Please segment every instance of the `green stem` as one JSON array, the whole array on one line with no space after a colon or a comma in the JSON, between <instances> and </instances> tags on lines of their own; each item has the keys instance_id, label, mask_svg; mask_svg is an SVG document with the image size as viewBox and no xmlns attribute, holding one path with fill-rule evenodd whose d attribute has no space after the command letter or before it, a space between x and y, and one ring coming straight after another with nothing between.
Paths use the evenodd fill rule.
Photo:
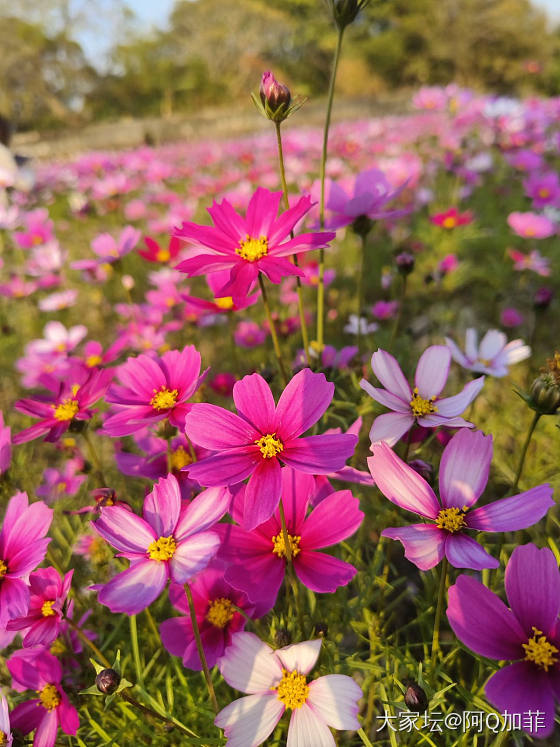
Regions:
<instances>
[{"instance_id":1,"label":"green stem","mask_svg":"<svg viewBox=\"0 0 560 747\"><path fill-rule=\"evenodd\" d=\"M368 738L366 734L363 729L364 728L360 728L357 732L358 736L361 738L362 742L365 746L366 747L373 747L372 743Z\"/></svg>"},{"instance_id":2,"label":"green stem","mask_svg":"<svg viewBox=\"0 0 560 747\"><path fill-rule=\"evenodd\" d=\"M136 615L130 615L129 622L132 648L137 680L143 686L143 675L141 662L138 641L138 636Z\"/></svg>"},{"instance_id":3,"label":"green stem","mask_svg":"<svg viewBox=\"0 0 560 747\"><path fill-rule=\"evenodd\" d=\"M74 621L69 618L65 619L71 629L77 634L80 639L95 655L105 667L110 668L112 665L100 650L85 634Z\"/></svg>"},{"instance_id":4,"label":"green stem","mask_svg":"<svg viewBox=\"0 0 560 747\"><path fill-rule=\"evenodd\" d=\"M104 476L102 465L89 431L87 425L83 432L83 436L87 446L89 455L92 462L97 473L97 476L101 483L100 487L106 487L107 483Z\"/></svg>"},{"instance_id":5,"label":"green stem","mask_svg":"<svg viewBox=\"0 0 560 747\"><path fill-rule=\"evenodd\" d=\"M303 300L303 290L301 282L301 278L296 276L298 300L298 308L304 353L307 365L310 366L309 351L309 338L305 316L305 312ZM285 209L289 209L288 191L285 170L281 132L281 123L275 123L280 171L281 184L283 192L283 197ZM293 254L292 259L293 264L298 268L298 262L297 255ZM294 238L294 232L290 231L291 238Z\"/></svg>"},{"instance_id":6,"label":"green stem","mask_svg":"<svg viewBox=\"0 0 560 747\"><path fill-rule=\"evenodd\" d=\"M398 310L397 315L393 329L391 337L391 345L393 344L397 336L402 316L403 309L407 286L407 278L405 274L402 278L402 284L400 297Z\"/></svg>"},{"instance_id":7,"label":"green stem","mask_svg":"<svg viewBox=\"0 0 560 747\"><path fill-rule=\"evenodd\" d=\"M321 185L320 214L320 227L324 229L325 221L325 184L328 140L337 71L341 52L344 29L342 26L338 32L337 43L333 63L329 85L326 116L323 137L320 177ZM321 249L319 256L319 278L317 294L317 340L319 352L322 351L324 343L324 282L325 260L324 249Z\"/></svg>"},{"instance_id":8,"label":"green stem","mask_svg":"<svg viewBox=\"0 0 560 747\"><path fill-rule=\"evenodd\" d=\"M525 442L523 446L515 480L512 486L512 492L515 493L521 476L527 452L534 430L541 416L541 413L535 412L534 416L528 431Z\"/></svg>"},{"instance_id":9,"label":"green stem","mask_svg":"<svg viewBox=\"0 0 560 747\"><path fill-rule=\"evenodd\" d=\"M360 267L357 286L357 313L358 321L357 344L358 349L361 353L361 344L362 340L361 335L361 314L364 301L364 284L365 262L365 251L367 240L367 234L361 233L360 236L361 241L360 244L361 248Z\"/></svg>"},{"instance_id":10,"label":"green stem","mask_svg":"<svg viewBox=\"0 0 560 747\"><path fill-rule=\"evenodd\" d=\"M284 363L281 352L274 319L273 319L262 275L259 272L259 283L267 320L272 338L274 350L280 372L282 376L284 384L287 385L288 379Z\"/></svg>"},{"instance_id":11,"label":"green stem","mask_svg":"<svg viewBox=\"0 0 560 747\"><path fill-rule=\"evenodd\" d=\"M432 643L431 662L431 673L433 674L439 649L439 638L441 619L445 597L448 563L447 559L445 556L442 561L440 581L438 595L434 624Z\"/></svg>"},{"instance_id":12,"label":"green stem","mask_svg":"<svg viewBox=\"0 0 560 747\"><path fill-rule=\"evenodd\" d=\"M140 711L167 724L169 727L178 728L185 733L192 737L194 733L181 724L158 713L149 707L140 703L123 689L119 694L122 699Z\"/></svg>"},{"instance_id":13,"label":"green stem","mask_svg":"<svg viewBox=\"0 0 560 747\"><path fill-rule=\"evenodd\" d=\"M188 602L191 621L198 653L202 666L203 672L211 702L214 710L217 713L219 709L210 673L206 659L201 639L192 593L187 582L184 586Z\"/></svg>"}]
</instances>

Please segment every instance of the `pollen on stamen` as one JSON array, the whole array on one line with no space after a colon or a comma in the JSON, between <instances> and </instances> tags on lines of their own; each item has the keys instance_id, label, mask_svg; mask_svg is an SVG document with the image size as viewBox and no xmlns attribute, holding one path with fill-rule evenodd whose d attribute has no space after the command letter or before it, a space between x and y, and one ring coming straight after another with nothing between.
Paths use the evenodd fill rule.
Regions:
<instances>
[{"instance_id":1,"label":"pollen on stamen","mask_svg":"<svg viewBox=\"0 0 560 747\"><path fill-rule=\"evenodd\" d=\"M297 709L303 706L307 701L309 694L309 686L307 684L305 675L301 674L296 670L290 671L283 669L283 675L281 680L277 686L270 689L277 691L277 698L284 704L287 709Z\"/></svg>"},{"instance_id":2,"label":"pollen on stamen","mask_svg":"<svg viewBox=\"0 0 560 747\"><path fill-rule=\"evenodd\" d=\"M178 397L178 390L176 389L171 390L164 386L159 389L153 389L153 396L150 402L152 408L159 411L173 408L176 405Z\"/></svg>"},{"instance_id":3,"label":"pollen on stamen","mask_svg":"<svg viewBox=\"0 0 560 747\"><path fill-rule=\"evenodd\" d=\"M272 537L273 548L272 552L280 557L286 558L287 556L285 543L283 534L282 532ZM290 546L291 556L293 558L299 554L301 550L299 544L301 540L301 536L288 534L288 541Z\"/></svg>"},{"instance_id":4,"label":"pollen on stamen","mask_svg":"<svg viewBox=\"0 0 560 747\"><path fill-rule=\"evenodd\" d=\"M413 414L416 417L420 417L437 412L438 408L434 404L436 398L435 396L428 399L425 399L419 396L419 391L416 386L413 391L412 398L409 403Z\"/></svg>"},{"instance_id":5,"label":"pollen on stamen","mask_svg":"<svg viewBox=\"0 0 560 747\"><path fill-rule=\"evenodd\" d=\"M276 456L276 455L284 450L284 444L276 437L276 433L271 434L266 434L254 442L259 448L261 453L264 458L271 458Z\"/></svg>"},{"instance_id":6,"label":"pollen on stamen","mask_svg":"<svg viewBox=\"0 0 560 747\"><path fill-rule=\"evenodd\" d=\"M436 519L436 524L439 528L447 531L451 533L456 533L463 529L466 525L465 518L465 514L468 509L467 505L462 507L464 508L453 507L440 510Z\"/></svg>"},{"instance_id":7,"label":"pollen on stamen","mask_svg":"<svg viewBox=\"0 0 560 747\"><path fill-rule=\"evenodd\" d=\"M61 421L69 421L73 419L78 412L79 408L79 405L77 400L73 398L67 398L57 405L53 405L54 415L54 419Z\"/></svg>"},{"instance_id":8,"label":"pollen on stamen","mask_svg":"<svg viewBox=\"0 0 560 747\"><path fill-rule=\"evenodd\" d=\"M240 240L239 245L234 251L242 258L250 262L254 262L260 259L264 256L268 254L268 241L266 237L262 236L259 238L252 238L247 234L245 240Z\"/></svg>"},{"instance_id":9,"label":"pollen on stamen","mask_svg":"<svg viewBox=\"0 0 560 747\"><path fill-rule=\"evenodd\" d=\"M229 599L221 597L211 601L205 618L214 626L223 629L230 622L234 615L233 602Z\"/></svg>"},{"instance_id":10,"label":"pollen on stamen","mask_svg":"<svg viewBox=\"0 0 560 747\"><path fill-rule=\"evenodd\" d=\"M46 710L51 711L60 705L61 701L61 697L55 684L48 684L38 692L38 693L41 704Z\"/></svg>"},{"instance_id":11,"label":"pollen on stamen","mask_svg":"<svg viewBox=\"0 0 560 747\"><path fill-rule=\"evenodd\" d=\"M147 549L147 555L151 560L160 561L166 561L172 558L176 550L176 542L173 536L164 537L162 536L152 542Z\"/></svg>"},{"instance_id":12,"label":"pollen on stamen","mask_svg":"<svg viewBox=\"0 0 560 747\"><path fill-rule=\"evenodd\" d=\"M549 668L555 665L559 661L558 657L559 649L547 640L547 638L542 631L532 626L533 635L522 647L525 652L525 660L533 662L538 667L547 672Z\"/></svg>"},{"instance_id":13,"label":"pollen on stamen","mask_svg":"<svg viewBox=\"0 0 560 747\"><path fill-rule=\"evenodd\" d=\"M55 616L56 612L52 609L54 604L54 600L49 600L44 602L41 608L41 613L43 617Z\"/></svg>"}]
</instances>

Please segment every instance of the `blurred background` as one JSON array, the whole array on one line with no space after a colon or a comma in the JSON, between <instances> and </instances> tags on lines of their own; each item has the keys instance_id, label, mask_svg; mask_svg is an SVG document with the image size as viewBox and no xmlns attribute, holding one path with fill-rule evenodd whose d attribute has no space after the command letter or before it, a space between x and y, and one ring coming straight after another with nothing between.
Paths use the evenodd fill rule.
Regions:
<instances>
[{"instance_id":1,"label":"blurred background","mask_svg":"<svg viewBox=\"0 0 560 747\"><path fill-rule=\"evenodd\" d=\"M130 135L131 145L141 136L146 142L168 139L157 122L195 116L208 109L234 119L237 112L250 110L249 91L257 90L262 72L269 68L295 92L309 97L312 103L325 95L336 36L324 0L53 0L0 0L0 114L9 119L25 144L98 123L151 119L151 123ZM505 95L560 94L560 0L374 0L347 31L337 87L337 99L397 111L415 87L451 83Z\"/></svg>"}]
</instances>

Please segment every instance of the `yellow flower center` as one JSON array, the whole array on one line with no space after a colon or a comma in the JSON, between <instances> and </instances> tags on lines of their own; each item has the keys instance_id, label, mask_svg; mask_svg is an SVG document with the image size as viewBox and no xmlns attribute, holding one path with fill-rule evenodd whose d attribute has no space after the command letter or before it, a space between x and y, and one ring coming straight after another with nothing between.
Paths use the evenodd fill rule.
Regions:
<instances>
[{"instance_id":1,"label":"yellow flower center","mask_svg":"<svg viewBox=\"0 0 560 747\"><path fill-rule=\"evenodd\" d=\"M418 390L415 386L410 404L414 417L420 417L437 412L438 408L433 404L436 399L435 396L428 399L425 399L419 396Z\"/></svg>"},{"instance_id":2,"label":"yellow flower center","mask_svg":"<svg viewBox=\"0 0 560 747\"><path fill-rule=\"evenodd\" d=\"M491 361L489 359L479 358L479 363L484 366L487 367L488 367L491 365Z\"/></svg>"},{"instance_id":3,"label":"yellow flower center","mask_svg":"<svg viewBox=\"0 0 560 747\"><path fill-rule=\"evenodd\" d=\"M526 227L523 233L526 237L531 237L535 235L536 234L536 230L533 227L529 226L527 227Z\"/></svg>"},{"instance_id":4,"label":"yellow flower center","mask_svg":"<svg viewBox=\"0 0 560 747\"><path fill-rule=\"evenodd\" d=\"M61 638L57 638L52 644L49 649L50 653L56 656L59 656L65 653L67 649L64 642Z\"/></svg>"},{"instance_id":5,"label":"yellow flower center","mask_svg":"<svg viewBox=\"0 0 560 747\"><path fill-rule=\"evenodd\" d=\"M50 600L44 602L41 608L41 613L43 617L55 616L56 612L52 608L54 604L54 600Z\"/></svg>"},{"instance_id":6,"label":"yellow flower center","mask_svg":"<svg viewBox=\"0 0 560 747\"><path fill-rule=\"evenodd\" d=\"M550 191L546 188L542 188L538 190L538 196L541 198L546 198L550 196Z\"/></svg>"},{"instance_id":7,"label":"yellow flower center","mask_svg":"<svg viewBox=\"0 0 560 747\"><path fill-rule=\"evenodd\" d=\"M4 561L0 559L0 579L2 579L6 574L8 570L8 568Z\"/></svg>"},{"instance_id":8,"label":"yellow flower center","mask_svg":"<svg viewBox=\"0 0 560 747\"><path fill-rule=\"evenodd\" d=\"M260 259L268 253L268 242L266 237L262 236L257 239L247 235L245 240L240 240L239 245L235 251L240 257L250 262L256 261Z\"/></svg>"},{"instance_id":9,"label":"yellow flower center","mask_svg":"<svg viewBox=\"0 0 560 747\"><path fill-rule=\"evenodd\" d=\"M456 218L452 216L447 216L442 222L443 227L447 229L450 229L456 227L457 223L457 222Z\"/></svg>"},{"instance_id":10,"label":"yellow flower center","mask_svg":"<svg viewBox=\"0 0 560 747\"><path fill-rule=\"evenodd\" d=\"M525 652L525 660L530 661L546 671L558 662L558 657L555 655L559 653L559 649L549 642L546 637L540 630L532 626L533 635L526 644L521 644Z\"/></svg>"},{"instance_id":11,"label":"yellow flower center","mask_svg":"<svg viewBox=\"0 0 560 747\"><path fill-rule=\"evenodd\" d=\"M32 238L32 245L37 246L43 243L43 237L39 234L34 234Z\"/></svg>"},{"instance_id":12,"label":"yellow flower center","mask_svg":"<svg viewBox=\"0 0 560 747\"><path fill-rule=\"evenodd\" d=\"M276 438L276 433L272 434L267 434L258 439L255 443L259 448L261 453L264 458L271 458L276 456L276 455L284 450L284 446L280 440Z\"/></svg>"},{"instance_id":13,"label":"yellow flower center","mask_svg":"<svg viewBox=\"0 0 560 747\"><path fill-rule=\"evenodd\" d=\"M163 386L159 390L153 389L154 395L150 401L150 405L156 410L164 410L173 408L176 404L178 396L178 390L176 389L171 390Z\"/></svg>"},{"instance_id":14,"label":"yellow flower center","mask_svg":"<svg viewBox=\"0 0 560 747\"><path fill-rule=\"evenodd\" d=\"M437 528L443 529L451 533L455 533L460 531L466 526L464 518L466 512L468 509L465 505L462 509L455 507L440 510L436 519Z\"/></svg>"},{"instance_id":15,"label":"yellow flower center","mask_svg":"<svg viewBox=\"0 0 560 747\"><path fill-rule=\"evenodd\" d=\"M282 557L286 558L287 556L283 533L282 532L277 535L272 537L273 548L272 552L282 558ZM292 558L296 557L299 552L301 551L299 547L301 536L293 536L288 534L288 540Z\"/></svg>"},{"instance_id":16,"label":"yellow flower center","mask_svg":"<svg viewBox=\"0 0 560 747\"><path fill-rule=\"evenodd\" d=\"M170 257L170 253L169 250L165 249L159 249L155 257L157 261L161 262L165 262L169 261Z\"/></svg>"},{"instance_id":17,"label":"yellow flower center","mask_svg":"<svg viewBox=\"0 0 560 747\"><path fill-rule=\"evenodd\" d=\"M290 671L283 669L283 675L279 684L271 689L277 691L277 698L284 704L287 709L296 709L301 707L306 703L309 693L309 687L306 682L306 677L295 670Z\"/></svg>"},{"instance_id":18,"label":"yellow flower center","mask_svg":"<svg viewBox=\"0 0 560 747\"><path fill-rule=\"evenodd\" d=\"M69 421L73 419L79 410L79 405L76 399L72 398L67 398L58 405L57 406L53 405L55 419L62 421Z\"/></svg>"},{"instance_id":19,"label":"yellow flower center","mask_svg":"<svg viewBox=\"0 0 560 747\"><path fill-rule=\"evenodd\" d=\"M215 303L218 308L224 310L231 310L233 307L233 300L231 296L229 297L225 297L215 298Z\"/></svg>"},{"instance_id":20,"label":"yellow flower center","mask_svg":"<svg viewBox=\"0 0 560 747\"><path fill-rule=\"evenodd\" d=\"M231 600L226 598L215 598L210 604L205 618L213 625L222 629L230 622L234 614L233 604Z\"/></svg>"},{"instance_id":21,"label":"yellow flower center","mask_svg":"<svg viewBox=\"0 0 560 747\"><path fill-rule=\"evenodd\" d=\"M102 363L102 359L101 356L97 355L90 355L86 360L86 366L90 368L96 367Z\"/></svg>"},{"instance_id":22,"label":"yellow flower center","mask_svg":"<svg viewBox=\"0 0 560 747\"><path fill-rule=\"evenodd\" d=\"M4 747L7 743L7 735L2 731L0 731L0 747Z\"/></svg>"},{"instance_id":23,"label":"yellow flower center","mask_svg":"<svg viewBox=\"0 0 560 747\"><path fill-rule=\"evenodd\" d=\"M191 464L193 460L191 456L183 446L180 446L169 454L169 463L171 470L179 471L185 466Z\"/></svg>"},{"instance_id":24,"label":"yellow flower center","mask_svg":"<svg viewBox=\"0 0 560 747\"><path fill-rule=\"evenodd\" d=\"M162 536L150 544L147 550L147 553L150 559L158 561L166 561L172 558L176 550L176 542L173 536L164 537Z\"/></svg>"},{"instance_id":25,"label":"yellow flower center","mask_svg":"<svg viewBox=\"0 0 560 747\"><path fill-rule=\"evenodd\" d=\"M53 684L48 684L41 690L38 693L42 706L49 711L54 710L61 702L61 698L56 686Z\"/></svg>"}]
</instances>

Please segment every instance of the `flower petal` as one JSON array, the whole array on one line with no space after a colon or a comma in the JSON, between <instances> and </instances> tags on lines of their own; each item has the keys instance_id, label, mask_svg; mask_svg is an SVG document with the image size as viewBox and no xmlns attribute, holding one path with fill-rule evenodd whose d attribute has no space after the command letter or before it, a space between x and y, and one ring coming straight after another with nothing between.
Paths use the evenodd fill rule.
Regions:
<instances>
[{"instance_id":1,"label":"flower petal","mask_svg":"<svg viewBox=\"0 0 560 747\"><path fill-rule=\"evenodd\" d=\"M150 605L164 589L168 576L168 568L166 562L147 559L136 563L128 569L118 574L98 591L98 601L106 606L114 613L123 612L129 615L136 614Z\"/></svg>"},{"instance_id":2,"label":"flower petal","mask_svg":"<svg viewBox=\"0 0 560 747\"><path fill-rule=\"evenodd\" d=\"M182 541L191 535L205 531L221 519L228 510L231 502L231 495L228 489L224 487L213 487L203 491L195 497L183 512L175 530L174 536L177 541Z\"/></svg>"},{"instance_id":3,"label":"flower petal","mask_svg":"<svg viewBox=\"0 0 560 747\"><path fill-rule=\"evenodd\" d=\"M285 708L274 692L246 696L234 701L219 712L215 720L215 725L223 729L226 736L228 747L257 747L263 743L272 732L281 718Z\"/></svg>"},{"instance_id":4,"label":"flower petal","mask_svg":"<svg viewBox=\"0 0 560 747\"><path fill-rule=\"evenodd\" d=\"M391 412L377 416L373 422L369 435L371 443L384 442L391 446L397 443L400 438L414 425L414 418L412 413L406 414L400 414Z\"/></svg>"},{"instance_id":5,"label":"flower petal","mask_svg":"<svg viewBox=\"0 0 560 747\"><path fill-rule=\"evenodd\" d=\"M464 429L454 435L444 450L441 461L439 476L440 496L442 504L445 508L453 507L460 508L472 506L478 499L486 486L493 452L492 441L492 436L486 436L480 431L471 431Z\"/></svg>"},{"instance_id":6,"label":"flower petal","mask_svg":"<svg viewBox=\"0 0 560 747\"><path fill-rule=\"evenodd\" d=\"M351 677L337 674L332 674L318 678L311 683L307 702L322 718L330 727L341 730L357 730L361 726L357 718L359 708L358 702L363 696L362 690Z\"/></svg>"},{"instance_id":7,"label":"flower petal","mask_svg":"<svg viewBox=\"0 0 560 747\"><path fill-rule=\"evenodd\" d=\"M556 622L560 608L560 575L557 562L551 550L547 548L538 549L534 544L527 544L515 548L507 566L505 574L505 589L510 606L528 636L532 636L532 626L536 627L547 636Z\"/></svg>"},{"instance_id":8,"label":"flower petal","mask_svg":"<svg viewBox=\"0 0 560 747\"><path fill-rule=\"evenodd\" d=\"M555 502L552 498L552 488L547 484L543 484L515 496L504 498L470 512L466 517L466 523L468 527L482 531L500 532L505 531L516 531L531 526L543 518Z\"/></svg>"},{"instance_id":9,"label":"flower petal","mask_svg":"<svg viewBox=\"0 0 560 747\"><path fill-rule=\"evenodd\" d=\"M401 541L405 549L405 557L421 570L428 570L436 566L444 558L445 540L444 533L435 526L427 524L417 524L406 527L388 528L382 531L382 537L388 537Z\"/></svg>"},{"instance_id":10,"label":"flower petal","mask_svg":"<svg viewBox=\"0 0 560 747\"><path fill-rule=\"evenodd\" d=\"M445 551L446 556L451 564L457 568L469 568L475 570L481 570L485 568L495 568L499 567L499 561L487 553L477 541L468 535L460 533L450 534L446 537Z\"/></svg>"},{"instance_id":11,"label":"flower petal","mask_svg":"<svg viewBox=\"0 0 560 747\"><path fill-rule=\"evenodd\" d=\"M218 533L209 531L211 532L201 532L191 536L181 542L177 547L173 556L169 562L171 578L182 585L192 578L195 574L204 569L216 554L220 545L220 539Z\"/></svg>"},{"instance_id":12,"label":"flower petal","mask_svg":"<svg viewBox=\"0 0 560 747\"><path fill-rule=\"evenodd\" d=\"M307 675L315 665L319 656L322 642L321 638L290 645L277 649L275 653L285 669L289 671L297 670L301 674Z\"/></svg>"},{"instance_id":13,"label":"flower petal","mask_svg":"<svg viewBox=\"0 0 560 747\"><path fill-rule=\"evenodd\" d=\"M235 485L250 475L262 460L257 447L251 448L244 446L239 448L229 449L205 458L188 466L189 477L197 481L203 486L222 486Z\"/></svg>"},{"instance_id":14,"label":"flower petal","mask_svg":"<svg viewBox=\"0 0 560 747\"><path fill-rule=\"evenodd\" d=\"M412 398L412 393L409 385L397 361L392 355L379 348L372 356L371 365L373 372L386 390L403 400L409 402Z\"/></svg>"},{"instance_id":15,"label":"flower petal","mask_svg":"<svg viewBox=\"0 0 560 747\"><path fill-rule=\"evenodd\" d=\"M275 403L269 386L263 377L256 373L245 376L233 386L233 394L234 402L238 411L254 428L262 434L272 433L275 429Z\"/></svg>"},{"instance_id":16,"label":"flower petal","mask_svg":"<svg viewBox=\"0 0 560 747\"><path fill-rule=\"evenodd\" d=\"M151 526L143 519L128 509L117 505L104 507L100 517L92 523L93 528L108 542L119 551L129 555L145 555L148 547L158 537Z\"/></svg>"},{"instance_id":17,"label":"flower petal","mask_svg":"<svg viewBox=\"0 0 560 747\"><path fill-rule=\"evenodd\" d=\"M314 747L335 747L336 743L330 730L327 725L319 715L306 703L299 708L293 710L290 720L286 747L309 747L311 744Z\"/></svg>"},{"instance_id":18,"label":"flower petal","mask_svg":"<svg viewBox=\"0 0 560 747\"><path fill-rule=\"evenodd\" d=\"M273 514L278 505L281 495L282 478L280 464L276 458L263 459L253 473L246 487L242 525L243 529L250 531L269 519Z\"/></svg>"},{"instance_id":19,"label":"flower petal","mask_svg":"<svg viewBox=\"0 0 560 747\"><path fill-rule=\"evenodd\" d=\"M411 410L410 404L394 394L383 389L373 387L367 380L363 379L360 382L360 387L376 401L386 407L395 412L403 414L410 414Z\"/></svg>"},{"instance_id":20,"label":"flower petal","mask_svg":"<svg viewBox=\"0 0 560 747\"><path fill-rule=\"evenodd\" d=\"M444 387L448 377L451 358L450 350L445 346L435 345L427 348L421 356L418 362L415 374L415 384L420 397L427 399L438 396Z\"/></svg>"},{"instance_id":21,"label":"flower petal","mask_svg":"<svg viewBox=\"0 0 560 747\"><path fill-rule=\"evenodd\" d=\"M309 368L305 368L294 376L286 386L280 397L276 411L276 429L279 437L283 441L290 441L304 433L319 420L328 407L334 394L334 384L327 381L323 373L313 373Z\"/></svg>"},{"instance_id":22,"label":"flower petal","mask_svg":"<svg viewBox=\"0 0 560 747\"><path fill-rule=\"evenodd\" d=\"M351 536L360 526L364 517L363 512L359 510L359 500L353 496L349 490L341 490L333 493L325 498L313 511L301 528L301 549L313 549L327 547L335 544Z\"/></svg>"},{"instance_id":23,"label":"flower petal","mask_svg":"<svg viewBox=\"0 0 560 747\"><path fill-rule=\"evenodd\" d=\"M340 586L347 585L357 573L357 569L348 563L325 553L302 550L294 559L294 568L297 576L302 584L313 591L320 593L332 593Z\"/></svg>"},{"instance_id":24,"label":"flower petal","mask_svg":"<svg viewBox=\"0 0 560 747\"><path fill-rule=\"evenodd\" d=\"M218 450L238 447L254 443L261 435L252 426L239 416L218 406L205 403L195 403L185 418L185 430L188 437L196 444L211 450Z\"/></svg>"},{"instance_id":25,"label":"flower petal","mask_svg":"<svg viewBox=\"0 0 560 747\"><path fill-rule=\"evenodd\" d=\"M157 537L167 537L173 534L178 520L181 507L181 496L177 479L171 474L158 480L151 491L145 499L143 507L143 515L145 520L154 530Z\"/></svg>"},{"instance_id":26,"label":"flower petal","mask_svg":"<svg viewBox=\"0 0 560 747\"><path fill-rule=\"evenodd\" d=\"M298 438L285 444L284 451L279 455L283 462L297 470L311 474L327 474L342 469L347 461L352 455L358 440L356 436L351 434L320 434L313 436Z\"/></svg>"},{"instance_id":27,"label":"flower petal","mask_svg":"<svg viewBox=\"0 0 560 747\"><path fill-rule=\"evenodd\" d=\"M220 672L228 684L235 689L250 694L268 691L273 686L279 682L282 676L282 666L271 647L264 643L253 633L242 631L233 635L232 641L224 656L219 663Z\"/></svg>"},{"instance_id":28,"label":"flower petal","mask_svg":"<svg viewBox=\"0 0 560 747\"><path fill-rule=\"evenodd\" d=\"M482 376L468 383L461 392L453 396L441 399L437 401L437 415L445 417L454 417L460 415L476 397L482 388L486 377Z\"/></svg>"}]
</instances>

